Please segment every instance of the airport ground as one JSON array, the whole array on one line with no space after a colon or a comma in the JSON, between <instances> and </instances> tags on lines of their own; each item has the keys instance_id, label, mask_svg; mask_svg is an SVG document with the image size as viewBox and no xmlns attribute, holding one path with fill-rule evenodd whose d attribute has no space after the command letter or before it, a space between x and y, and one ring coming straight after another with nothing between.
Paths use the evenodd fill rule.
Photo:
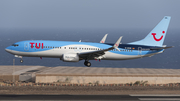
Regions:
<instances>
[{"instance_id":1,"label":"airport ground","mask_svg":"<svg viewBox=\"0 0 180 101\"><path fill-rule=\"evenodd\" d=\"M66 67L62 66L56 67L32 66L0 66L0 94L60 94L83 95L113 95L136 94L180 94L180 69L159 69L137 68L104 68L90 67L92 68L84 67Z\"/></svg>"},{"instance_id":2,"label":"airport ground","mask_svg":"<svg viewBox=\"0 0 180 101\"><path fill-rule=\"evenodd\" d=\"M0 66L0 100L4 100L6 101L10 100L19 101L29 100L30 101L35 100L42 101L46 100L47 101L52 101L56 100L61 101L77 101L81 100L82 101L86 100L101 101L112 101L116 100L127 101L143 101L152 100L165 101L180 100L180 69L159 69L137 68L108 68L90 67L92 68L84 67L68 67L62 66L56 67L34 66Z\"/></svg>"},{"instance_id":3,"label":"airport ground","mask_svg":"<svg viewBox=\"0 0 180 101\"><path fill-rule=\"evenodd\" d=\"M51 94L60 94L77 95L118 95L135 94L180 94L180 87L178 86L171 87L151 86L90 86L92 87L86 86L6 86L8 87L5 86L1 87L0 88L0 94Z\"/></svg>"}]
</instances>

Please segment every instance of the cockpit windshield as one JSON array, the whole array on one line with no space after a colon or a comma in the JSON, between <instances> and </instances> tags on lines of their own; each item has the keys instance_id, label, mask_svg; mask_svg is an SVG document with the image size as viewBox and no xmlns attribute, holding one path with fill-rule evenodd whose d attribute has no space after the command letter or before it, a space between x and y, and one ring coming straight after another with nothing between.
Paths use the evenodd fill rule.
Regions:
<instances>
[{"instance_id":1,"label":"cockpit windshield","mask_svg":"<svg viewBox=\"0 0 180 101\"><path fill-rule=\"evenodd\" d=\"M20 45L17 44L12 44L12 46L16 47Z\"/></svg>"}]
</instances>

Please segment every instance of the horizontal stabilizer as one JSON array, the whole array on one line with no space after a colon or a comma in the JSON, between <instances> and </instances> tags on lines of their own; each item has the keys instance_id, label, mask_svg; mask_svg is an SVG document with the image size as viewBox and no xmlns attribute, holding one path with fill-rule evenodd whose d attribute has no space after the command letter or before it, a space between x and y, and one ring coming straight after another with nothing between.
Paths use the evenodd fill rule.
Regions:
<instances>
[{"instance_id":1,"label":"horizontal stabilizer","mask_svg":"<svg viewBox=\"0 0 180 101\"><path fill-rule=\"evenodd\" d=\"M153 47L149 49L151 50L160 50L164 49L173 48L175 46L171 46L167 47Z\"/></svg>"}]
</instances>

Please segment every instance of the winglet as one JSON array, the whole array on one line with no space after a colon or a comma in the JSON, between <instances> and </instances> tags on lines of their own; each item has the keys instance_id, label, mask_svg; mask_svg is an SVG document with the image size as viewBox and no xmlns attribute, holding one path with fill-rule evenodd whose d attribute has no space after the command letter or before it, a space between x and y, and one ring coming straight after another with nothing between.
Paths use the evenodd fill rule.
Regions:
<instances>
[{"instance_id":1,"label":"winglet","mask_svg":"<svg viewBox=\"0 0 180 101\"><path fill-rule=\"evenodd\" d=\"M105 34L105 35L100 42L101 43L105 43L106 39L106 38L108 34Z\"/></svg>"},{"instance_id":2,"label":"winglet","mask_svg":"<svg viewBox=\"0 0 180 101\"><path fill-rule=\"evenodd\" d=\"M121 36L114 45L113 47L116 48L118 48L119 45L123 36Z\"/></svg>"}]
</instances>

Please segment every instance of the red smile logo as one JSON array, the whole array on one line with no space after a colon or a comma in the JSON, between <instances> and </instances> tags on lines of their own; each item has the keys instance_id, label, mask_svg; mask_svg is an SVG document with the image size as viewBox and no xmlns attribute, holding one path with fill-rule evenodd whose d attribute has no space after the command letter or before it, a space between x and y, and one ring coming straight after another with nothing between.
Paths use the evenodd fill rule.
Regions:
<instances>
[{"instance_id":1,"label":"red smile logo","mask_svg":"<svg viewBox=\"0 0 180 101\"><path fill-rule=\"evenodd\" d=\"M157 33L152 33L153 37L155 41L159 41L162 40L163 36L163 34L158 40L155 36L156 34ZM162 31L162 32L164 35L165 31Z\"/></svg>"},{"instance_id":2,"label":"red smile logo","mask_svg":"<svg viewBox=\"0 0 180 101\"><path fill-rule=\"evenodd\" d=\"M104 43L104 41L101 41L101 43Z\"/></svg>"}]
</instances>

